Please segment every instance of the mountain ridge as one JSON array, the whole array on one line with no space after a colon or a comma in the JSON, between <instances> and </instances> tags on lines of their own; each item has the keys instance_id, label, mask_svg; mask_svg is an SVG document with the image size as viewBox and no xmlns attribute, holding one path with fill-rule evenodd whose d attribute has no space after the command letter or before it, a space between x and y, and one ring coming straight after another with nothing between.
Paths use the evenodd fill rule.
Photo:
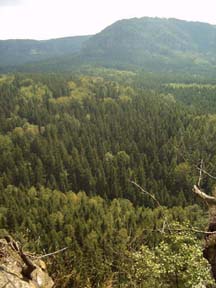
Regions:
<instances>
[{"instance_id":1,"label":"mountain ridge","mask_svg":"<svg viewBox=\"0 0 216 288\"><path fill-rule=\"evenodd\" d=\"M15 40L19 41L35 41L39 46L45 44L45 49L46 53L41 55L36 48L31 48L32 55L25 56L23 61L22 54L22 49L20 50L21 56L17 58L16 53L9 58L9 63L7 63L7 51L2 52L2 41L0 41L0 67L12 65L22 65L17 70L35 71L51 71L55 70L62 71L69 71L75 68L84 65L96 65L116 68L137 69L141 68L150 71L176 71L188 69L193 71L214 69L216 65L216 26L211 24L206 23L181 20L173 18L144 17L138 18L124 19L117 21L96 34L91 36L78 36L38 41L40 40ZM14 41L12 40L2 40L5 41ZM47 52L50 49L50 53Z\"/></svg>"},{"instance_id":2,"label":"mountain ridge","mask_svg":"<svg viewBox=\"0 0 216 288\"><path fill-rule=\"evenodd\" d=\"M129 20L120 20L109 26L99 33L91 37L84 45L83 51L89 56L94 58L96 54L101 55L109 61L115 58L120 59L120 61L136 65L137 66L144 66L158 62L165 65L170 64L175 65L175 61L179 65L181 65L180 61L192 62L187 64L195 64L194 59L204 64L209 64L209 57L204 53L210 53L211 57L216 50L215 42L216 36L216 26L204 23L196 22L191 22L175 19L167 19L145 17L141 18L133 18ZM97 46L99 50L95 50Z\"/></svg>"},{"instance_id":3,"label":"mountain ridge","mask_svg":"<svg viewBox=\"0 0 216 288\"><path fill-rule=\"evenodd\" d=\"M76 36L59 38L47 40L20 39L16 39L0 40L0 66L21 65L30 62L45 60L54 57L58 57L67 54L72 54L78 52L81 48L83 41L85 41L91 36L87 35L88 36Z\"/></svg>"}]
</instances>

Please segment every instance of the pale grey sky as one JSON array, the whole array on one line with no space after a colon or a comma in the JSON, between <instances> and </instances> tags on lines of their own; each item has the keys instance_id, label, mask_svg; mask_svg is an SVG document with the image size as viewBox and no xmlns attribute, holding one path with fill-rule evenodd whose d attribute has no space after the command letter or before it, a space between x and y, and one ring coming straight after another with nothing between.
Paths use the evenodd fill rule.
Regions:
<instances>
[{"instance_id":1,"label":"pale grey sky","mask_svg":"<svg viewBox=\"0 0 216 288\"><path fill-rule=\"evenodd\" d=\"M16 39L21 38L42 39L46 39L78 35L95 34L114 22L121 19L127 18L148 16L153 17L169 17L187 20L206 22L216 24L216 0L131 0L40 0L0 0L0 39Z\"/></svg>"}]
</instances>

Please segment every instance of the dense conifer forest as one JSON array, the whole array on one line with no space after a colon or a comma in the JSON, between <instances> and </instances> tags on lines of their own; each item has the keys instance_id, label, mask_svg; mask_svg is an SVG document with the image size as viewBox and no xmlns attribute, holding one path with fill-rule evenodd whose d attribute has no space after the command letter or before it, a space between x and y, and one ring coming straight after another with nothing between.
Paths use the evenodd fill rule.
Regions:
<instances>
[{"instance_id":1,"label":"dense conifer forest","mask_svg":"<svg viewBox=\"0 0 216 288\"><path fill-rule=\"evenodd\" d=\"M56 283L56 287L177 287L195 287L202 282L211 285L212 281L208 264L202 256L202 235L194 231L204 230L207 223L205 208L196 198L192 192L192 186L198 182L200 160L204 160L204 168L212 175L216 175L216 148L215 144L216 126L216 81L211 77L170 74L159 75L150 73L108 70L103 68L90 69L74 74L9 74L0 76L0 227L2 232L7 231L20 240L26 250L43 254L67 247L67 250L48 260L48 267ZM216 181L204 174L201 188L210 192ZM140 190L133 182L141 186L147 193Z\"/></svg>"}]
</instances>

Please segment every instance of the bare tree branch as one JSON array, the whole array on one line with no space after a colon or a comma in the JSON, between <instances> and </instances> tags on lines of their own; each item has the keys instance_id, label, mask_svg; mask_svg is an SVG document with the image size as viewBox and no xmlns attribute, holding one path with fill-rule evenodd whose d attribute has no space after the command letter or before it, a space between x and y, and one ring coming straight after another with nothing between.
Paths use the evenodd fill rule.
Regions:
<instances>
[{"instance_id":1,"label":"bare tree branch","mask_svg":"<svg viewBox=\"0 0 216 288\"><path fill-rule=\"evenodd\" d=\"M201 159L200 167L199 172L199 177L197 186L200 187L201 185L202 176L203 168L203 159Z\"/></svg>"},{"instance_id":2,"label":"bare tree branch","mask_svg":"<svg viewBox=\"0 0 216 288\"><path fill-rule=\"evenodd\" d=\"M170 233L174 232L172 233L185 232L193 232L203 234L209 235L216 234L216 231L209 231L199 230L194 228L182 229L177 229L169 228L169 233ZM164 232L158 229L154 230L152 228L151 232L155 232L164 233ZM149 230L150 232L150 229Z\"/></svg>"},{"instance_id":3,"label":"bare tree branch","mask_svg":"<svg viewBox=\"0 0 216 288\"><path fill-rule=\"evenodd\" d=\"M216 180L216 176L214 176L207 172L206 170L202 169L199 167L195 165L195 166L198 170L202 170L203 173L207 175L211 178L215 180Z\"/></svg>"},{"instance_id":4,"label":"bare tree branch","mask_svg":"<svg viewBox=\"0 0 216 288\"><path fill-rule=\"evenodd\" d=\"M50 253L40 256L34 258L40 259L54 255L55 255L64 251L68 249L68 247L65 247L61 249L51 253Z\"/></svg>"},{"instance_id":5,"label":"bare tree branch","mask_svg":"<svg viewBox=\"0 0 216 288\"><path fill-rule=\"evenodd\" d=\"M208 195L200 190L197 186L198 185L194 185L193 189L192 189L194 193L195 193L204 200L205 200L208 205L216 205L216 198L212 196Z\"/></svg>"},{"instance_id":6,"label":"bare tree branch","mask_svg":"<svg viewBox=\"0 0 216 288\"><path fill-rule=\"evenodd\" d=\"M161 207L161 205L154 195L147 191L143 189L140 185L133 181L130 181L130 182L140 189L142 193L148 195L150 197L157 203L158 207Z\"/></svg>"},{"instance_id":7,"label":"bare tree branch","mask_svg":"<svg viewBox=\"0 0 216 288\"><path fill-rule=\"evenodd\" d=\"M187 231L192 231L196 233L205 234L207 235L216 234L216 231L207 231L199 230L192 228Z\"/></svg>"},{"instance_id":8,"label":"bare tree branch","mask_svg":"<svg viewBox=\"0 0 216 288\"><path fill-rule=\"evenodd\" d=\"M180 229L182 228L177 229L171 228L168 229L168 233L171 234L183 232L192 232L202 234L209 235L216 234L216 231L208 231L200 230L190 227L192 228L184 229ZM141 231L145 232L144 231L152 233L159 233L163 234L167 232L160 229L144 229ZM137 239L131 239L133 240L129 243L135 242L134 241Z\"/></svg>"},{"instance_id":9,"label":"bare tree branch","mask_svg":"<svg viewBox=\"0 0 216 288\"><path fill-rule=\"evenodd\" d=\"M140 185L133 181L129 181L133 184L140 189L143 194L146 194L152 198L156 203L158 207L161 207L161 204L160 203L154 195L147 191L143 189ZM167 216L168 215L164 214L164 220L162 230L160 230L160 233L165 233L165 228L167 227L169 231L169 225L168 221Z\"/></svg>"}]
</instances>

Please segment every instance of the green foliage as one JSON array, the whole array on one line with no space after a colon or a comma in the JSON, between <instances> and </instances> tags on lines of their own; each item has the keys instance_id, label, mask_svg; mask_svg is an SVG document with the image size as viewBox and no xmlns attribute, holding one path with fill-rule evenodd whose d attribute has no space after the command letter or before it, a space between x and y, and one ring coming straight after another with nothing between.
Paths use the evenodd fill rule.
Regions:
<instances>
[{"instance_id":1,"label":"green foliage","mask_svg":"<svg viewBox=\"0 0 216 288\"><path fill-rule=\"evenodd\" d=\"M192 184L193 169L179 170L183 163L179 157L176 145L183 140L186 146L191 147L191 141L187 123L191 122L191 128L196 134L197 124L194 128L193 120L194 114L163 94L157 93L151 90L141 91L134 87L126 85L122 81L118 82L104 79L100 77L60 75L23 75L19 74L14 77L9 76L10 81L3 81L0 85L0 119L0 146L2 151L0 168L2 184L5 188L8 184L27 187L44 185L53 189L57 188L63 191L72 190L76 192L83 190L89 195L98 194L106 198L125 197L138 204L155 205L149 198L139 193L133 185L128 183L131 179L139 182L145 189L156 192L159 199L162 203L167 205L180 204L185 205L186 201L191 201L193 197L187 193ZM183 133L188 137L182 138Z\"/></svg>"},{"instance_id":2,"label":"green foliage","mask_svg":"<svg viewBox=\"0 0 216 288\"><path fill-rule=\"evenodd\" d=\"M179 261L174 263L178 266L181 281L186 281L195 274L201 277L206 268L205 260L201 261L200 246L195 238L186 234L175 234L165 238L159 231L163 230L165 218L170 224L174 221L184 222L189 220L190 224L202 229L207 223L200 223L200 219L205 219L202 210L195 206L184 208L178 207L170 209L163 207L152 209L141 207L136 207L126 199L116 199L110 202L106 201L99 196L89 197L83 192L76 194L72 192L63 193L59 191L41 187L40 189L31 188L27 190L20 189L9 185L7 188L0 191L0 229L5 229L14 235L22 244L25 250L35 252L39 254L52 252L65 247L69 247L66 251L51 258L48 258L49 270L55 280L57 287L85 287L89 282L90 287L102 287L107 283L112 283L113 287L140 287L138 286L130 286L132 282L138 283L145 277L149 278L146 285L163 279L164 283L169 282L173 283L173 273L165 273L170 267L174 260ZM182 274L182 265L188 261L188 265ZM148 259L148 270L144 265ZM182 229L189 229L185 225ZM157 256L158 262L153 258Z\"/></svg>"},{"instance_id":3,"label":"green foliage","mask_svg":"<svg viewBox=\"0 0 216 288\"><path fill-rule=\"evenodd\" d=\"M185 233L175 233L165 237L161 231L169 232L167 223L182 223L189 221L189 226L180 227L188 231L192 225L198 229L205 229L207 217L197 205L187 206L196 202L190 188L197 180L198 172L196 168L201 159L205 159L205 169L215 176L216 153L215 140L215 108L214 81L210 80L211 85L189 83L189 79L164 76L159 81L156 75L136 74L110 71L106 77L99 77L96 69L91 77L89 70L87 75L36 74L32 75L3 75L0 80L0 229L9 231L24 244L24 248L38 253L52 252L66 246L69 248L62 254L50 258L49 269L56 281L58 287L158 287L159 283L165 287L191 287L203 279L208 280L208 269L201 255L200 241L192 235ZM155 208L156 204L148 195L138 190L129 180L135 181L158 199L163 206ZM205 86L204 109L200 112L200 102L193 103L193 97L203 86ZM214 185L213 180L203 175L202 183L203 189L210 190ZM193 94L187 91L195 88ZM178 85L167 83L185 83Z\"/></svg>"},{"instance_id":4,"label":"green foliage","mask_svg":"<svg viewBox=\"0 0 216 288\"><path fill-rule=\"evenodd\" d=\"M1 153L0 171L1 175L0 182L5 188L9 183L20 187L43 186L64 191L84 191L89 195L95 194L110 199L121 197L127 198L137 204L154 207L155 203L146 195L142 195L128 180L134 180L148 191L154 193L161 203L170 206L195 202L192 193L188 192L196 181L197 173L195 165L199 164L199 159L203 158L208 166L208 171L214 175L215 152L214 138L215 130L215 119L214 114L208 115L214 111L214 84L205 86L204 110L200 114L198 101L192 106L184 102L184 93L179 94L179 85L164 85L164 79L159 87L148 79L141 80L139 75L133 77L129 74L116 75L119 82L111 80L109 72L106 80L98 76L58 75L28 75L4 76L0 88L0 149ZM199 87L203 86L191 84L184 85L180 84L181 89L187 94L189 87ZM211 180L205 178L203 182L204 188L210 189L213 184ZM143 87L146 80L151 86ZM124 83L125 77L129 77L126 86ZM193 100L193 94L189 94L191 98L190 104Z\"/></svg>"},{"instance_id":5,"label":"green foliage","mask_svg":"<svg viewBox=\"0 0 216 288\"><path fill-rule=\"evenodd\" d=\"M132 260L132 264L129 262L128 272L129 284L125 283L125 287L141 287L145 288L150 287L180 287L188 288L197 287L200 285L206 285L213 284L209 265L202 255L202 249L194 235L189 232L184 232L187 226L178 224L171 228L183 230L183 232L173 232L169 235L166 235L162 242L151 251L147 246L141 246L139 251L130 253L128 257Z\"/></svg>"}]
</instances>

